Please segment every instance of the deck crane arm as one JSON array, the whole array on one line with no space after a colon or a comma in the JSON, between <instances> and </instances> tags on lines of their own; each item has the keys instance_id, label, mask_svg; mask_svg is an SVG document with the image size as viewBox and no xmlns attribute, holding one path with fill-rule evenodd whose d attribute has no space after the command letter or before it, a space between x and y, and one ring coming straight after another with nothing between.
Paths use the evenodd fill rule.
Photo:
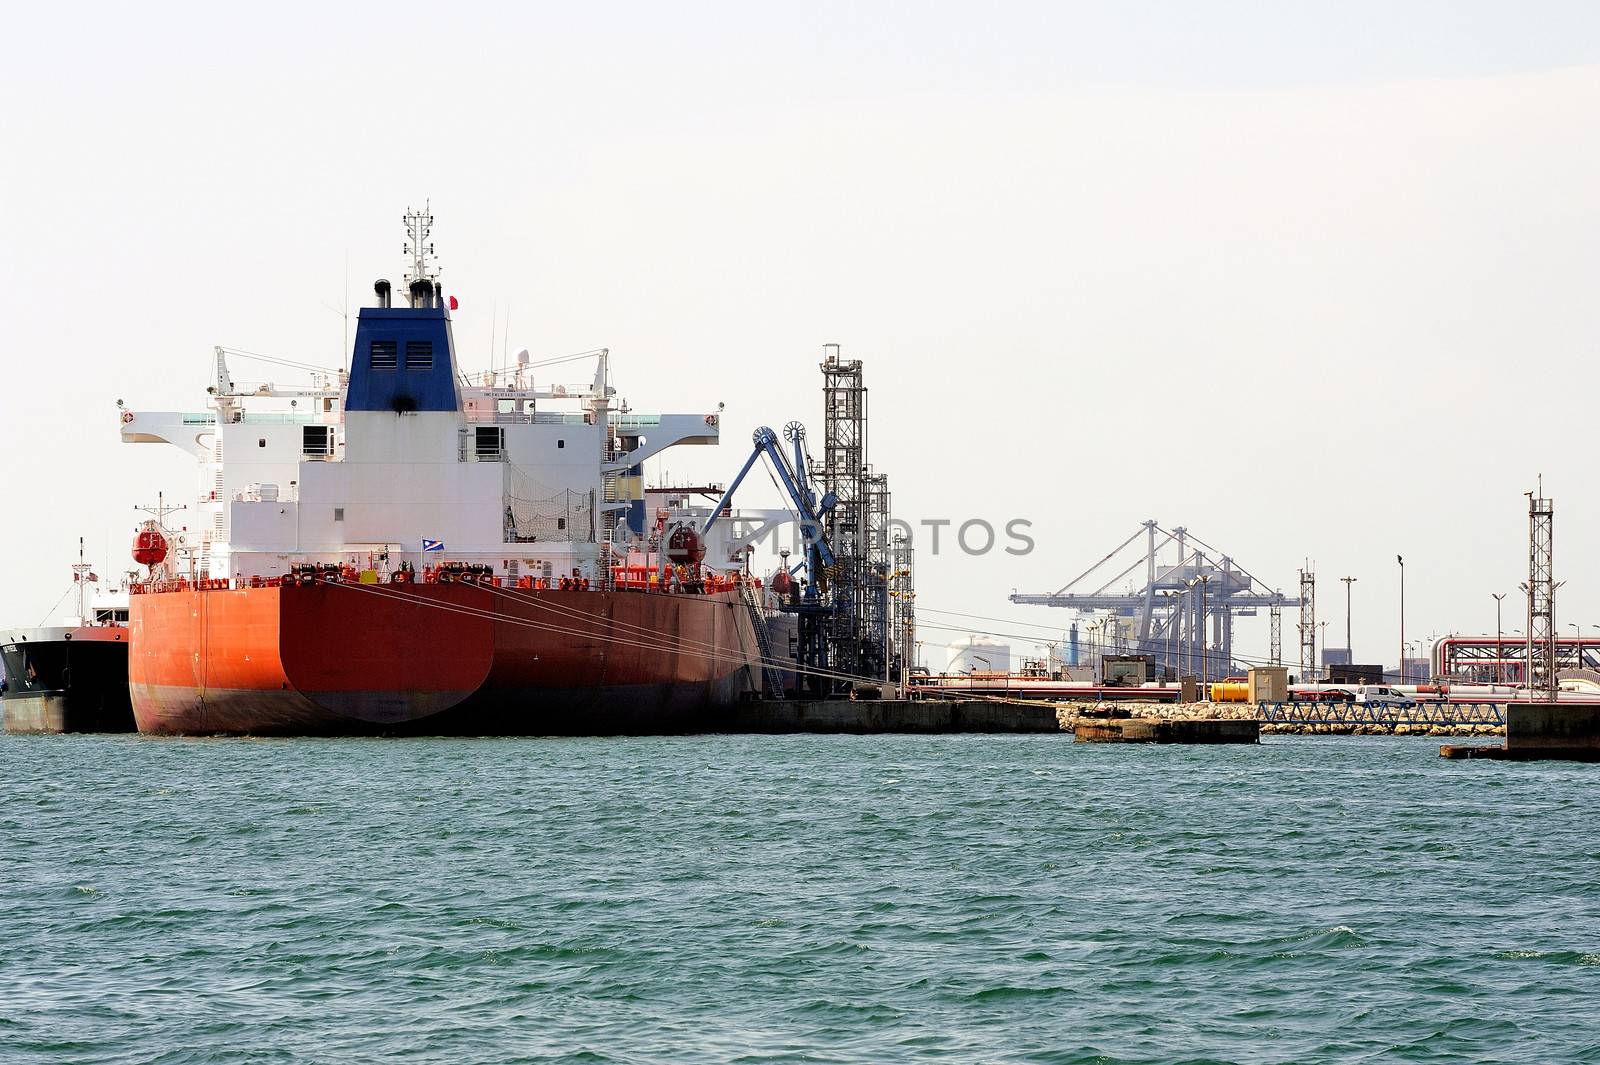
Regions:
<instances>
[{"instance_id":1,"label":"deck crane arm","mask_svg":"<svg viewBox=\"0 0 1600 1065\"><path fill-rule=\"evenodd\" d=\"M820 517L811 500L811 494L791 467L787 458L777 444L777 435L771 428L763 426L754 431L752 453L716 504L700 531L703 537L716 522L747 474L764 455L768 458L792 503L807 545L808 556L814 552L817 563L824 567L834 565L835 557L822 535Z\"/></svg>"},{"instance_id":2,"label":"deck crane arm","mask_svg":"<svg viewBox=\"0 0 1600 1065\"><path fill-rule=\"evenodd\" d=\"M220 396L234 395L234 383L227 366L225 351L220 345L214 348L216 378L215 393Z\"/></svg>"}]
</instances>

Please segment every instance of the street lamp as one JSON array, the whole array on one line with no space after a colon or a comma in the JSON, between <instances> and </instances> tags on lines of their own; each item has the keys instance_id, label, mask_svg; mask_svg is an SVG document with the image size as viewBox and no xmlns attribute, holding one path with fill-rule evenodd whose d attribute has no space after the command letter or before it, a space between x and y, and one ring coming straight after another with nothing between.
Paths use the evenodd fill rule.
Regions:
<instances>
[{"instance_id":1,"label":"street lamp","mask_svg":"<svg viewBox=\"0 0 1600 1065\"><path fill-rule=\"evenodd\" d=\"M1165 671L1176 676L1173 660L1173 638L1177 617L1172 607L1172 598L1175 592L1169 589L1161 592L1165 602L1167 621L1167 645L1164 665Z\"/></svg>"},{"instance_id":2,"label":"street lamp","mask_svg":"<svg viewBox=\"0 0 1600 1065\"><path fill-rule=\"evenodd\" d=\"M1497 593L1489 592L1494 601L1494 684L1506 684L1506 632L1501 624L1501 605L1506 599L1506 592Z\"/></svg>"},{"instance_id":3,"label":"street lamp","mask_svg":"<svg viewBox=\"0 0 1600 1065\"><path fill-rule=\"evenodd\" d=\"M1504 663L1502 617L1501 609L1503 601L1507 593L1491 594L1496 602L1497 626L1495 674L1495 683L1504 683Z\"/></svg>"},{"instance_id":4,"label":"street lamp","mask_svg":"<svg viewBox=\"0 0 1600 1065\"><path fill-rule=\"evenodd\" d=\"M1400 661L1397 671L1398 683L1404 684L1405 679L1405 650L1406 646L1404 633L1405 613L1404 591L1405 587L1405 575L1403 557L1397 553L1400 582L1399 589L1400 625Z\"/></svg>"},{"instance_id":5,"label":"street lamp","mask_svg":"<svg viewBox=\"0 0 1600 1065\"><path fill-rule=\"evenodd\" d=\"M1188 587L1177 589L1176 642L1177 671L1180 681L1187 668L1192 669L1190 648L1191 650L1192 636L1189 630L1189 620Z\"/></svg>"},{"instance_id":6,"label":"street lamp","mask_svg":"<svg viewBox=\"0 0 1600 1065\"><path fill-rule=\"evenodd\" d=\"M1346 585L1347 601L1347 609L1346 613L1347 629L1346 649L1349 662L1353 663L1353 653L1351 635L1351 585L1359 579L1351 575L1339 578Z\"/></svg>"},{"instance_id":7,"label":"street lamp","mask_svg":"<svg viewBox=\"0 0 1600 1065\"><path fill-rule=\"evenodd\" d=\"M1209 702L1209 653L1207 641L1207 626L1208 618L1206 597L1210 574L1203 574L1187 582L1190 588L1198 583L1200 587L1199 622L1201 641L1201 681L1202 689L1207 692L1207 698Z\"/></svg>"}]
</instances>

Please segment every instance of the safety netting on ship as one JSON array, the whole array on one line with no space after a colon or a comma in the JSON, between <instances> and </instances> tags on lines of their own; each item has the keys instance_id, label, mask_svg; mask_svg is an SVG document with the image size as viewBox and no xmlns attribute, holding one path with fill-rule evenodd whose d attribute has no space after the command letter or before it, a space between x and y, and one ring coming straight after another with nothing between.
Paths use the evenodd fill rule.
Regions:
<instances>
[{"instance_id":1,"label":"safety netting on ship","mask_svg":"<svg viewBox=\"0 0 1600 1065\"><path fill-rule=\"evenodd\" d=\"M514 464L505 463L505 529L507 542L573 541L588 542L594 540L594 495L592 491L577 491L549 486Z\"/></svg>"}]
</instances>

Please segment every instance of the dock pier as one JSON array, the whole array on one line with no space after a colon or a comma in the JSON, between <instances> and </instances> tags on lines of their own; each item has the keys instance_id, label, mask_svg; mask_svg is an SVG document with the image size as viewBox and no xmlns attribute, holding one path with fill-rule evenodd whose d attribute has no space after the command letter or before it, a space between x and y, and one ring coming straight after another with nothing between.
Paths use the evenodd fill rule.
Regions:
<instances>
[{"instance_id":1,"label":"dock pier","mask_svg":"<svg viewBox=\"0 0 1600 1065\"><path fill-rule=\"evenodd\" d=\"M982 700L863 700L829 699L815 700L757 701L737 706L730 731L756 733L1044 733L1061 731L1055 707L1049 704Z\"/></svg>"},{"instance_id":2,"label":"dock pier","mask_svg":"<svg viewBox=\"0 0 1600 1065\"><path fill-rule=\"evenodd\" d=\"M1453 759L1483 758L1516 761L1553 760L1600 762L1600 706L1547 703L1510 703L1505 708L1506 739L1504 745L1443 745L1440 750L1441 757Z\"/></svg>"}]
</instances>

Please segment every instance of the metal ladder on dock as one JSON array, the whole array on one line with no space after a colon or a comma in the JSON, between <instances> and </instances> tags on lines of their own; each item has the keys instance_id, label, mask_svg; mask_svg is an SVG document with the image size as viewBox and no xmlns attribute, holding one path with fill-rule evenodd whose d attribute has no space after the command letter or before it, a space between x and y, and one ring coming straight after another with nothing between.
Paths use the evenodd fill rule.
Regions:
<instances>
[{"instance_id":1,"label":"metal ladder on dock","mask_svg":"<svg viewBox=\"0 0 1600 1065\"><path fill-rule=\"evenodd\" d=\"M775 699L782 699L784 695L780 673L775 667L766 621L761 611L752 583L743 581L740 585L743 601L749 614L761 658L764 686L769 696Z\"/></svg>"}]
</instances>

